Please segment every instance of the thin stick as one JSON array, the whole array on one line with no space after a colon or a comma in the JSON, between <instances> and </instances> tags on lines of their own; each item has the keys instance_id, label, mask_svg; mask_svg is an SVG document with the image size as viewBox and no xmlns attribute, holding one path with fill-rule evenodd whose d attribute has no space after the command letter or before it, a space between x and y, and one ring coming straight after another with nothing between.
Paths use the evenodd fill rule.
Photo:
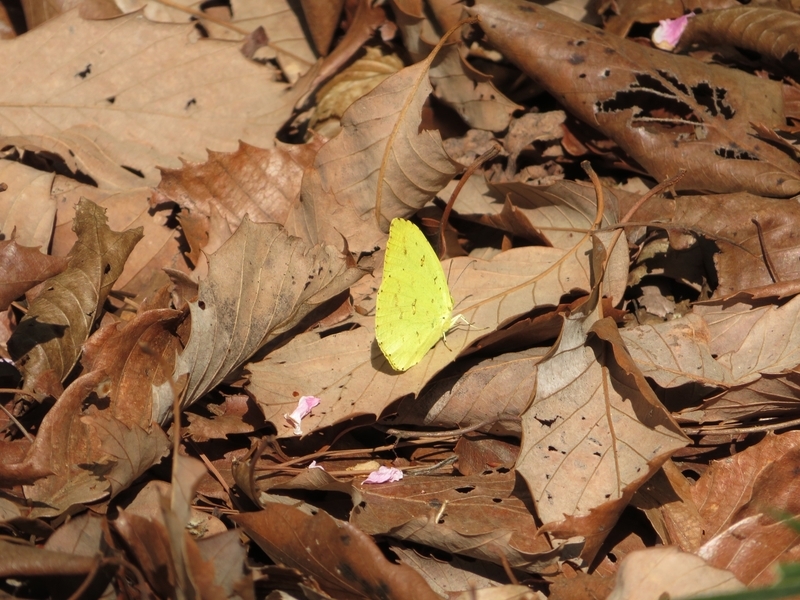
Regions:
<instances>
[{"instance_id":1,"label":"thin stick","mask_svg":"<svg viewBox=\"0 0 800 600\"><path fill-rule=\"evenodd\" d=\"M18 428L22 433L30 442L34 443L34 437L29 434L17 419L4 405L0 404L0 408L5 412L8 417Z\"/></svg>"},{"instance_id":2,"label":"thin stick","mask_svg":"<svg viewBox=\"0 0 800 600\"><path fill-rule=\"evenodd\" d=\"M443 256L446 244L444 235L452 208L461 190L473 173L485 162L497 156L501 152L501 147L497 142L493 142L493 146L476 159L465 171L451 195L444 210L440 223L439 232L439 254L440 260Z\"/></svg>"},{"instance_id":3,"label":"thin stick","mask_svg":"<svg viewBox=\"0 0 800 600\"><path fill-rule=\"evenodd\" d=\"M677 175L657 185L649 191L632 206L626 214L620 221L620 223L627 223L636 211L648 200L665 189L672 186L685 176L687 172L685 169L680 169Z\"/></svg>"},{"instance_id":4,"label":"thin stick","mask_svg":"<svg viewBox=\"0 0 800 600\"><path fill-rule=\"evenodd\" d=\"M500 417L494 417L470 426L454 430L442 431L410 431L392 428L385 429L385 434L396 437L399 439L418 438L443 438L456 437L476 430L480 428L493 423L500 419ZM379 428L382 426L375 426Z\"/></svg>"},{"instance_id":5,"label":"thin stick","mask_svg":"<svg viewBox=\"0 0 800 600\"><path fill-rule=\"evenodd\" d=\"M796 426L800 424L800 418L792 420L776 423L760 425L755 425L751 427L746 427L726 428L720 425L707 427L685 428L681 428L687 435L703 435L726 434L748 434L757 432L772 431Z\"/></svg>"},{"instance_id":6,"label":"thin stick","mask_svg":"<svg viewBox=\"0 0 800 600\"><path fill-rule=\"evenodd\" d=\"M752 218L751 222L756 226L758 238L762 253L762 255L765 265L773 283L780 283L781 279L778 275L767 249L762 228L760 223L756 218Z\"/></svg>"}]
</instances>

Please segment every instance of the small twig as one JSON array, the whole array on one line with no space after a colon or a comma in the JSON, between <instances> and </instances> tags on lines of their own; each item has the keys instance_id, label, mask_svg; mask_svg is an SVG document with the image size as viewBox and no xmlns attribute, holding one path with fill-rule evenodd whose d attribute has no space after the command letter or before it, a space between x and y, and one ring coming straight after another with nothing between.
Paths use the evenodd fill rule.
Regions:
<instances>
[{"instance_id":1,"label":"small twig","mask_svg":"<svg viewBox=\"0 0 800 600\"><path fill-rule=\"evenodd\" d=\"M439 230L439 257L442 258L446 245L444 236L451 212L454 204L461 190L468 180L483 163L497 156L501 152L501 147L497 142L493 142L493 146L476 159L464 172L460 180L459 180L446 205L441 218Z\"/></svg>"},{"instance_id":2,"label":"small twig","mask_svg":"<svg viewBox=\"0 0 800 600\"><path fill-rule=\"evenodd\" d=\"M627 223L636 211L648 200L665 189L672 186L685 176L687 172L685 169L680 169L677 175L657 185L640 198L629 210L626 214L620 221L620 223Z\"/></svg>"},{"instance_id":3,"label":"small twig","mask_svg":"<svg viewBox=\"0 0 800 600\"><path fill-rule=\"evenodd\" d=\"M761 425L757 424L749 427L726 428L721 425L702 427L686 427L682 428L683 432L689 435L703 435L726 434L748 434L758 432L772 431L796 426L800 424L800 418L793 420Z\"/></svg>"},{"instance_id":4,"label":"small twig","mask_svg":"<svg viewBox=\"0 0 800 600\"><path fill-rule=\"evenodd\" d=\"M507 558L504 553L498 551L497 554L500 559L503 568L512 585L519 585L519 581L515 576L513 572L512 568Z\"/></svg>"},{"instance_id":5,"label":"small twig","mask_svg":"<svg viewBox=\"0 0 800 600\"><path fill-rule=\"evenodd\" d=\"M454 430L444 431L410 431L392 428L385 429L386 434L400 439L417 438L443 438L456 437L476 430L480 428L498 421L501 417L494 417L470 426ZM376 425L377 429L383 427Z\"/></svg>"},{"instance_id":6,"label":"small twig","mask_svg":"<svg viewBox=\"0 0 800 600\"><path fill-rule=\"evenodd\" d=\"M762 255L765 265L773 283L780 283L781 279L778 275L767 249L766 243L764 237L762 228L759 221L755 218L751 218L751 222L756 226L758 238L762 253Z\"/></svg>"},{"instance_id":7,"label":"small twig","mask_svg":"<svg viewBox=\"0 0 800 600\"><path fill-rule=\"evenodd\" d=\"M453 455L430 466L408 469L408 476L422 476L436 471L445 466L455 463L458 459L458 455Z\"/></svg>"},{"instance_id":8,"label":"small twig","mask_svg":"<svg viewBox=\"0 0 800 600\"><path fill-rule=\"evenodd\" d=\"M597 201L595 219L593 225L592 223L591 231L595 231L599 229L603 218L604 208L604 194L602 184L591 166L591 162L587 161L582 161L581 166L589 176L595 191Z\"/></svg>"},{"instance_id":9,"label":"small twig","mask_svg":"<svg viewBox=\"0 0 800 600\"><path fill-rule=\"evenodd\" d=\"M213 476L214 476L223 488L227 495L231 498L231 490L221 474L205 454L198 449L194 441L190 440L189 441L199 457Z\"/></svg>"},{"instance_id":10,"label":"small twig","mask_svg":"<svg viewBox=\"0 0 800 600\"><path fill-rule=\"evenodd\" d=\"M5 412L8 417L18 428L26 438L33 444L35 438L28 433L17 419L4 405L0 404L0 408Z\"/></svg>"}]
</instances>

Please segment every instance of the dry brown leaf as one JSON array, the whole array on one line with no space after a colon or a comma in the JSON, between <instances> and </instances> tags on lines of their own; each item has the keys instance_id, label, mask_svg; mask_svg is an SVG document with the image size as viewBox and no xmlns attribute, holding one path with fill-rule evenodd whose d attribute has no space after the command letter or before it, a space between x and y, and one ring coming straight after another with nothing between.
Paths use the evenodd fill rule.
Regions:
<instances>
[{"instance_id":1,"label":"dry brown leaf","mask_svg":"<svg viewBox=\"0 0 800 600\"><path fill-rule=\"evenodd\" d=\"M760 418L782 417L790 419L796 417L800 399L800 376L794 371L778 376L762 375L759 379L743 387L736 387L725 390L719 394L704 400L702 406L690 406L679 413L679 419L683 422L707 423L736 422L743 424L754 421Z\"/></svg>"},{"instance_id":2,"label":"dry brown leaf","mask_svg":"<svg viewBox=\"0 0 800 600\"><path fill-rule=\"evenodd\" d=\"M166 281L160 270L164 268L189 271L181 254L178 234L168 226L170 213L164 210L156 211L150 210L148 200L153 194L153 189L140 187L113 192L96 188L58 175L54 180L52 196L59 199L58 209L51 247L51 254L66 257L77 239L72 226L76 208L81 198L86 198L105 209L109 227L118 232L141 227L143 232L142 240L133 248L114 286L114 290L136 295L143 295L153 291L154 286L163 285Z\"/></svg>"},{"instance_id":3,"label":"dry brown leaf","mask_svg":"<svg viewBox=\"0 0 800 600\"><path fill-rule=\"evenodd\" d=\"M513 468L519 452L519 446L491 437L483 436L479 434L466 434L459 439L453 451L458 455L458 461L455 466L461 474L466 476L484 474L493 470Z\"/></svg>"},{"instance_id":4,"label":"dry brown leaf","mask_svg":"<svg viewBox=\"0 0 800 600\"><path fill-rule=\"evenodd\" d=\"M189 211L191 217L211 217L213 205L233 232L247 214L256 223L272 222L284 224L289 212L299 200L300 188L304 170L313 164L315 154L322 144L322 139L314 137L311 142L301 145L278 144L273 149L260 149L241 142L238 151L231 153L209 152L209 160L201 164L188 164L179 169L162 168L162 177L156 193L150 200L152 207L168 200Z\"/></svg>"},{"instance_id":5,"label":"dry brown leaf","mask_svg":"<svg viewBox=\"0 0 800 600\"><path fill-rule=\"evenodd\" d=\"M98 558L94 556L82 556L69 552L56 552L25 544L15 543L5 539L0 541L0 577L4 578L33 577L47 575L52 575L86 576L97 568Z\"/></svg>"},{"instance_id":6,"label":"dry brown leaf","mask_svg":"<svg viewBox=\"0 0 800 600\"><path fill-rule=\"evenodd\" d=\"M512 567L535 573L556 573L558 561L573 557L576 549L568 545L554 551L544 537L537 534L538 529L531 510L530 499L524 488L519 489L514 471L505 473L454 478L419 476L388 484L362 486L363 501L351 512L351 522L371 535L390 534L395 538L420 543L454 553L502 564L502 555Z\"/></svg>"},{"instance_id":7,"label":"dry brown leaf","mask_svg":"<svg viewBox=\"0 0 800 600\"><path fill-rule=\"evenodd\" d=\"M597 320L590 305L567 318L561 337L548 359L539 363L536 394L532 404L523 417L523 439L517 469L531 488L538 514L545 526L561 539L581 535L588 540L581 557L590 563L601 543L636 489L644 483L673 452L687 444L688 440L655 395L625 349L615 324L608 318Z\"/></svg>"},{"instance_id":8,"label":"dry brown leaf","mask_svg":"<svg viewBox=\"0 0 800 600\"><path fill-rule=\"evenodd\" d=\"M158 407L153 404L152 387L163 384L171 372L176 355L180 348L179 341L173 333L182 315L179 311L168 309L146 311L125 324L117 323L106 325L89 338L85 345L82 363L88 371L101 370L109 375L111 382L109 411L112 415L130 427L134 425L147 429L156 418Z\"/></svg>"},{"instance_id":9,"label":"dry brown leaf","mask_svg":"<svg viewBox=\"0 0 800 600\"><path fill-rule=\"evenodd\" d=\"M5 310L11 302L39 283L56 275L65 269L67 265L67 260L58 257L45 255L38 248L24 247L13 241L0 241L0 310Z\"/></svg>"},{"instance_id":10,"label":"dry brown leaf","mask_svg":"<svg viewBox=\"0 0 800 600\"><path fill-rule=\"evenodd\" d=\"M298 569L313 576L323 590L335 597L372 599L378 595L389 600L440 600L421 576L408 566L390 563L370 537L348 522L336 520L320 509L310 515L297 508L270 502L261 512L237 514L231 518L275 561Z\"/></svg>"},{"instance_id":11,"label":"dry brown leaf","mask_svg":"<svg viewBox=\"0 0 800 600\"><path fill-rule=\"evenodd\" d=\"M787 520L800 512L796 474L800 460L797 430L777 436L771 435L755 446L728 460L714 463L696 493L701 513L708 516L710 536L698 552L710 565L730 570L740 580L748 585L766 585L776 582L775 564L800 560L800 535Z\"/></svg>"},{"instance_id":12,"label":"dry brown leaf","mask_svg":"<svg viewBox=\"0 0 800 600\"><path fill-rule=\"evenodd\" d=\"M790 281L800 278L800 267L796 258L800 248L793 229L800 216L800 208L797 203L761 197L741 192L733 194L722 194L702 196L683 196L679 198L651 200L635 213L634 221L657 221L707 237L716 243L720 251L714 258L719 284L714 293L714 297L724 297L739 291L771 284L775 281ZM764 256L764 248L769 256L767 261Z\"/></svg>"},{"instance_id":13,"label":"dry brown leaf","mask_svg":"<svg viewBox=\"0 0 800 600\"><path fill-rule=\"evenodd\" d=\"M401 546L397 543L392 543L391 548L392 552L399 556L400 562L410 566L420 573L435 592L452 600L458 591L479 592L508 580L507 576L500 565L483 562L478 563L472 559L467 559L454 555L449 555L445 558L439 553L427 552L418 546L411 547ZM469 595L463 600L470 600ZM517 599L522 600L524 596Z\"/></svg>"},{"instance_id":14,"label":"dry brown leaf","mask_svg":"<svg viewBox=\"0 0 800 600\"><path fill-rule=\"evenodd\" d=\"M736 296L695 305L694 312L704 319L711 334L710 349L718 362L732 373L735 379L746 383L764 374L781 374L794 369L800 362L800 329L795 325L800 317L800 295L782 305L753 302L745 293Z\"/></svg>"},{"instance_id":15,"label":"dry brown leaf","mask_svg":"<svg viewBox=\"0 0 800 600\"><path fill-rule=\"evenodd\" d=\"M392 421L396 425L412 425L450 429L472 426L487 421L486 429L501 435L521 435L519 417L529 405L532 393L536 388L537 365L545 353L545 349L534 349L494 357L466 367L451 375L439 378L417 397L402 400ZM499 421L488 424L496 417Z\"/></svg>"},{"instance_id":16,"label":"dry brown leaf","mask_svg":"<svg viewBox=\"0 0 800 600\"><path fill-rule=\"evenodd\" d=\"M775 462L790 454L796 454L800 449L800 432L791 431L780 435L770 433L759 443L725 460L712 461L709 467L692 488L692 495L703 517L705 524L704 540L707 541L721 532L732 523L738 512L760 493L754 487L761 476ZM772 509L780 510L776 503Z\"/></svg>"},{"instance_id":17,"label":"dry brown leaf","mask_svg":"<svg viewBox=\"0 0 800 600\"><path fill-rule=\"evenodd\" d=\"M340 16L346 0L300 0L301 5L317 52L323 56L327 54L339 23Z\"/></svg>"},{"instance_id":18,"label":"dry brown leaf","mask_svg":"<svg viewBox=\"0 0 800 600\"><path fill-rule=\"evenodd\" d=\"M527 219L532 227L544 237L549 245L564 250L572 248L581 236L591 230L598 209L594 187L571 182L559 182L548 186L535 186L519 183L505 183L492 186L513 205L515 216L521 220ZM607 260L603 282L603 294L611 299L613 304L618 304L624 295L630 264L626 244L617 242L610 251L611 255ZM621 216L616 194L604 192L605 208L599 228L613 228ZM614 237L613 231L599 231L594 234L607 248Z\"/></svg>"},{"instance_id":19,"label":"dry brown leaf","mask_svg":"<svg viewBox=\"0 0 800 600\"><path fill-rule=\"evenodd\" d=\"M395 54L385 54L381 48L369 46L365 49L365 55L354 62L331 79L316 94L316 102L308 126L327 138L332 138L341 130L340 120L350 105L371 91L384 80L404 67L402 60Z\"/></svg>"},{"instance_id":20,"label":"dry brown leaf","mask_svg":"<svg viewBox=\"0 0 800 600\"><path fill-rule=\"evenodd\" d=\"M189 374L181 407L187 407L214 387L235 369L243 364L261 347L298 324L307 314L346 289L363 275L363 271L351 265L348 257L331 246L318 245L310 248L299 239L290 236L278 224L256 224L245 217L236 233L210 258L209 277L200 283L198 300L189 303L191 314L191 337L176 363L175 378ZM159 423L170 417L171 394L161 394L156 412Z\"/></svg>"},{"instance_id":21,"label":"dry brown leaf","mask_svg":"<svg viewBox=\"0 0 800 600\"><path fill-rule=\"evenodd\" d=\"M25 377L25 385L34 390L37 377L49 370L54 371L58 379L63 381L76 363L83 343L87 338L113 285L122 271L127 257L142 235L141 228L118 233L111 230L106 223L105 211L90 201L83 200L77 207L74 226L78 239L69 255L67 269L44 283L44 290L33 302L8 342L9 351L14 357Z\"/></svg>"},{"instance_id":22,"label":"dry brown leaf","mask_svg":"<svg viewBox=\"0 0 800 600\"><path fill-rule=\"evenodd\" d=\"M61 131L54 131L44 134L29 134L6 137L3 142L17 151L23 150L26 158L32 162L42 164L44 168L54 170L74 180L86 180L102 189L125 190L146 185L157 185L159 172L153 168L154 163L164 161L170 164L174 157L160 156L151 146L128 137L120 139L96 124L82 123Z\"/></svg>"},{"instance_id":23,"label":"dry brown leaf","mask_svg":"<svg viewBox=\"0 0 800 600\"><path fill-rule=\"evenodd\" d=\"M631 505L644 511L664 545L675 545L687 552L694 552L701 546L707 525L693 497L692 484L672 461L667 461L658 472L645 483L633 497Z\"/></svg>"},{"instance_id":24,"label":"dry brown leaf","mask_svg":"<svg viewBox=\"0 0 800 600\"><path fill-rule=\"evenodd\" d=\"M4 239L13 239L23 246L47 248L51 241L53 221L56 215L56 203L50 195L54 177L53 173L46 173L16 162L0 160L0 180L7 185L8 189L0 194L0 231Z\"/></svg>"},{"instance_id":25,"label":"dry brown leaf","mask_svg":"<svg viewBox=\"0 0 800 600\"><path fill-rule=\"evenodd\" d=\"M322 147L318 153L313 168L307 172L303 181L302 196L303 200L288 221L290 231L307 240L332 242L347 230L350 249L354 251L371 251L385 243L385 233L392 218L409 216L435 196L462 168L444 152L439 131L420 131L422 106L432 89L427 79L432 57L402 70L386 79L371 92L353 104L341 119L342 132ZM376 210L380 211L380 230L376 225Z\"/></svg>"},{"instance_id":26,"label":"dry brown leaf","mask_svg":"<svg viewBox=\"0 0 800 600\"><path fill-rule=\"evenodd\" d=\"M452 45L444 47L432 66L430 75L435 97L455 110L470 127L490 131L501 131L507 128L513 113L524 108L509 99L492 84L492 78L476 69L465 60L466 49L461 45Z\"/></svg>"},{"instance_id":27,"label":"dry brown leaf","mask_svg":"<svg viewBox=\"0 0 800 600\"><path fill-rule=\"evenodd\" d=\"M793 11L759 6L736 6L738 7L698 14L690 19L686 28L681 35L677 50L682 50L698 44L704 47L713 47L726 45L759 53L761 59L771 62L796 79L800 74L799 67L800 49L797 40L800 35L800 16Z\"/></svg>"},{"instance_id":28,"label":"dry brown leaf","mask_svg":"<svg viewBox=\"0 0 800 600\"><path fill-rule=\"evenodd\" d=\"M443 47L431 66L430 77L435 97L455 110L470 127L491 131L502 131L508 127L512 113L523 108L509 99L493 85L491 77L479 71L465 60L467 48L462 42ZM438 32L445 31L456 25L458 19L454 22L435 24L429 20L421 2L394 2L395 16L406 47L413 59L420 60L429 54L436 42ZM455 6L459 16L463 11L463 7Z\"/></svg>"},{"instance_id":29,"label":"dry brown leaf","mask_svg":"<svg viewBox=\"0 0 800 600\"><path fill-rule=\"evenodd\" d=\"M481 0L469 13L482 17L481 26L491 44L540 84L576 116L612 139L633 159L658 181L675 175L681 167L689 170L676 189L705 190L722 193L746 191L756 194L785 197L800 193L800 169L792 157L752 136L750 122L762 123L770 128L784 125L782 85L741 72L654 50L566 18L543 7L514 0Z\"/></svg>"},{"instance_id":30,"label":"dry brown leaf","mask_svg":"<svg viewBox=\"0 0 800 600\"><path fill-rule=\"evenodd\" d=\"M689 313L683 317L654 325L643 325L621 329L620 334L631 356L643 374L651 378L662 388L676 387L690 383L697 383L708 388L725 387L748 382L746 380L736 379L728 369L717 361L709 346L711 333L704 319L696 313ZM750 379L756 379L758 375L754 374Z\"/></svg>"},{"instance_id":31,"label":"dry brown leaf","mask_svg":"<svg viewBox=\"0 0 800 600\"><path fill-rule=\"evenodd\" d=\"M685 553L674 547L652 548L632 553L622 562L615 587L607 600L659 600L665 597L680 597L700 595L718 594L742 590L746 587L730 572L710 566L695 554Z\"/></svg>"},{"instance_id":32,"label":"dry brown leaf","mask_svg":"<svg viewBox=\"0 0 800 600\"><path fill-rule=\"evenodd\" d=\"M6 82L0 115L4 145L10 136L56 136L72 127L88 125L137 149L147 147L149 152L117 157L121 164L157 181L156 165L179 167L178 157L192 161L205 160L205 148L221 151L235 151L239 139L265 148L271 145L276 132L290 114L294 100L282 95L286 85L272 81L269 70L245 59L233 44L209 40L191 42L192 25L162 25L150 23L138 13L109 21L83 21L74 9L15 40L0 43L1 71ZM80 154L73 159L66 150L61 152L62 160L80 160Z\"/></svg>"}]
</instances>

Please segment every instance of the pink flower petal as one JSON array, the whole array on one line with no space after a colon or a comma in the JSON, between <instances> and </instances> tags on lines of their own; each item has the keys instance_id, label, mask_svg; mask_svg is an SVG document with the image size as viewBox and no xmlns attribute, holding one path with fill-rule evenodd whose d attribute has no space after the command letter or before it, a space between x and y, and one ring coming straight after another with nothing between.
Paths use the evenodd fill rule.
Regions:
<instances>
[{"instance_id":1,"label":"pink flower petal","mask_svg":"<svg viewBox=\"0 0 800 600\"><path fill-rule=\"evenodd\" d=\"M294 427L294 435L302 435L301 420L305 417L309 415L313 408L320 404L321 400L319 398L312 396L303 396L299 399L297 408L290 414L283 414L284 418Z\"/></svg>"},{"instance_id":2,"label":"pink flower petal","mask_svg":"<svg viewBox=\"0 0 800 600\"><path fill-rule=\"evenodd\" d=\"M309 464L308 469L320 469L325 470L323 466L319 464L317 464L316 460L311 460L313 461Z\"/></svg>"},{"instance_id":3,"label":"pink flower petal","mask_svg":"<svg viewBox=\"0 0 800 600\"><path fill-rule=\"evenodd\" d=\"M682 35L688 24L688 19L696 15L692 12L675 19L668 19L659 21L659 25L653 32L651 39L654 45L663 50L672 51L677 45Z\"/></svg>"},{"instance_id":4,"label":"pink flower petal","mask_svg":"<svg viewBox=\"0 0 800 600\"><path fill-rule=\"evenodd\" d=\"M377 470L371 472L367 478L361 484L374 484L399 481L403 478L403 474L401 470L393 467L380 466Z\"/></svg>"}]
</instances>

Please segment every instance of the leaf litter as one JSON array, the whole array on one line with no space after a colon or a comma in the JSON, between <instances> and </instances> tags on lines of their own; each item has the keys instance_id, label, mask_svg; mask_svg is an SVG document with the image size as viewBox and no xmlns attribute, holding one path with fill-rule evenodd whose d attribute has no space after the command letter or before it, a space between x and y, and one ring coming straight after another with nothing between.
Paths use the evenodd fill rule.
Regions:
<instances>
[{"instance_id":1,"label":"leaf litter","mask_svg":"<svg viewBox=\"0 0 800 600\"><path fill-rule=\"evenodd\" d=\"M772 594L792 595L791 564L800 560L797 495L800 339L797 333L798 256L797 67L797 15L788 3L687 3L685 14L659 3L600 3L599 12L512 0L373 4L358 0L293 10L285 0L197 8L151 2L125 6L86 0L66 6L26 4L27 31L4 39L0 213L2 436L0 440L0 587L14 597L295 598L662 598L773 586ZM456 312L465 318L414 367L394 372L375 341L375 304L390 221L414 219L440 256ZM682 19L665 52L649 43L658 22Z\"/></svg>"}]
</instances>

